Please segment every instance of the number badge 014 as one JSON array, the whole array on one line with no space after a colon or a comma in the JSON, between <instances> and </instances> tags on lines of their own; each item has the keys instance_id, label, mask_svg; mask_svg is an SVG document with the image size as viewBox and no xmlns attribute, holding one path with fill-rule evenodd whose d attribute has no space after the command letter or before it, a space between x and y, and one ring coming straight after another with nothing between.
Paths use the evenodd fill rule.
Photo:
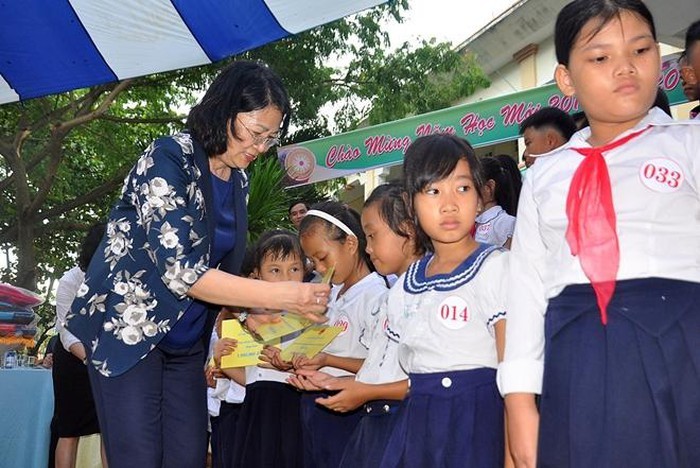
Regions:
<instances>
[{"instance_id":1,"label":"number badge 014","mask_svg":"<svg viewBox=\"0 0 700 468\"><path fill-rule=\"evenodd\" d=\"M437 318L440 323L447 328L455 330L463 328L467 323L469 321L470 317L466 301L462 298L458 296L448 296L438 307L436 313Z\"/></svg>"}]
</instances>

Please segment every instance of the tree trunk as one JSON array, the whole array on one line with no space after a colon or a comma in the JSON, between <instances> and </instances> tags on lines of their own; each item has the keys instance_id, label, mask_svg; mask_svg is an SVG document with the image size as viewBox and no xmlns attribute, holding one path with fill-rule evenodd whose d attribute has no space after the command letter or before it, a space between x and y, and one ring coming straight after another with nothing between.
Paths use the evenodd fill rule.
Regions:
<instances>
[{"instance_id":1,"label":"tree trunk","mask_svg":"<svg viewBox=\"0 0 700 468\"><path fill-rule=\"evenodd\" d=\"M33 219L20 211L19 210L17 220L18 224L17 249L16 253L18 262L16 285L36 292L38 274L37 267L37 260L35 246L35 227Z\"/></svg>"}]
</instances>

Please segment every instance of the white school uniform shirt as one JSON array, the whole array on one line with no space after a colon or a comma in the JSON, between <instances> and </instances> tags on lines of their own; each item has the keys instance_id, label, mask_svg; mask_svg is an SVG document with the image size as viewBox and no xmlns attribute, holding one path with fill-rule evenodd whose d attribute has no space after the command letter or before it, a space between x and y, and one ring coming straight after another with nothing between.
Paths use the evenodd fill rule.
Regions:
<instances>
[{"instance_id":1,"label":"white school uniform shirt","mask_svg":"<svg viewBox=\"0 0 700 468\"><path fill-rule=\"evenodd\" d=\"M478 242L495 245L501 247L512 237L515 227L516 217L509 215L501 206L497 205L481 213L476 219L477 226L474 239Z\"/></svg>"},{"instance_id":2,"label":"white school uniform shirt","mask_svg":"<svg viewBox=\"0 0 700 468\"><path fill-rule=\"evenodd\" d=\"M431 254L412 264L398 282L398 289L390 291L388 303L389 332L399 340L398 355L400 365L407 374L415 373L419 374L487 368L496 369L498 362L494 330L495 323L506 318L505 295L508 253L493 245L482 244L450 274L441 274L426 278L425 271L432 258Z\"/></svg>"},{"instance_id":3,"label":"white school uniform shirt","mask_svg":"<svg viewBox=\"0 0 700 468\"><path fill-rule=\"evenodd\" d=\"M78 291L84 280L85 276L84 272L77 266L75 266L64 274L59 280L56 295L56 328L62 345L67 352L73 344L81 342L80 340L66 329L65 324L67 315L70 311L72 303Z\"/></svg>"},{"instance_id":4,"label":"white school uniform shirt","mask_svg":"<svg viewBox=\"0 0 700 468\"><path fill-rule=\"evenodd\" d=\"M371 339L367 356L356 376L356 380L368 384L382 384L405 380L407 375L400 366L398 358L398 338L389 333L389 324L387 312L388 298L392 290L401 289L402 285L396 282L383 298L373 328Z\"/></svg>"},{"instance_id":5,"label":"white school uniform shirt","mask_svg":"<svg viewBox=\"0 0 700 468\"><path fill-rule=\"evenodd\" d=\"M245 387L230 379L226 378L216 378L216 388L207 387L207 405L209 416L218 416L220 411L220 406L222 401L229 403L237 404L242 403L245 397ZM215 328L211 335L207 364L212 359L215 344L220 340Z\"/></svg>"},{"instance_id":6,"label":"white school uniform shirt","mask_svg":"<svg viewBox=\"0 0 700 468\"><path fill-rule=\"evenodd\" d=\"M338 297L341 287L335 286L331 291L327 313L328 325L343 327L345 329L322 351L336 356L360 359L365 359L367 355L371 331L379 309L384 294L387 290L385 281L379 274L373 272L363 278L345 292L342 296ZM347 376L353 374L344 370L332 367L323 367L322 371L335 376Z\"/></svg>"},{"instance_id":7,"label":"white school uniform shirt","mask_svg":"<svg viewBox=\"0 0 700 468\"><path fill-rule=\"evenodd\" d=\"M647 127L647 131L619 148L604 153L610 176L620 250L619 280L655 277L700 282L700 122L690 121L676 122L655 107L636 127L620 135L618 139ZM568 285L589 283L576 257L572 256L565 235L568 224L565 208L570 181L584 157L570 148L589 147L590 128L586 128L573 135L568 144L540 157L525 180L521 194L510 262L510 287L507 304L509 311L504 362L499 366L498 381L501 394L519 392L540 394L542 385L544 342L544 316L549 299L557 295Z\"/></svg>"}]
</instances>

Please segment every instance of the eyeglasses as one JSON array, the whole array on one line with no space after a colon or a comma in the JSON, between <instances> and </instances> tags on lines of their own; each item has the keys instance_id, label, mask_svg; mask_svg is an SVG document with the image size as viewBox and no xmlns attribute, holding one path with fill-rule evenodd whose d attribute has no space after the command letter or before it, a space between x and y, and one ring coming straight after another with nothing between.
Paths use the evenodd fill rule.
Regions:
<instances>
[{"instance_id":1,"label":"eyeglasses","mask_svg":"<svg viewBox=\"0 0 700 468\"><path fill-rule=\"evenodd\" d=\"M263 145L266 150L272 147L280 144L279 136L272 137L268 137L264 136L259 133L255 132L245 125L245 123L239 118L240 123L246 130L250 136L254 145L256 146Z\"/></svg>"}]
</instances>

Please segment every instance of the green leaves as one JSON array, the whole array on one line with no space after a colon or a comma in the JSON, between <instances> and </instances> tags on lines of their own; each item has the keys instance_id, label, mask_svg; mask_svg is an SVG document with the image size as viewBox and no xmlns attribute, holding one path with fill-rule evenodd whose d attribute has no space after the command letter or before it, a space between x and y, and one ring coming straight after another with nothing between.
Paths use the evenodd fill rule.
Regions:
<instances>
[{"instance_id":1,"label":"green leaves","mask_svg":"<svg viewBox=\"0 0 700 468\"><path fill-rule=\"evenodd\" d=\"M268 155L253 163L249 172L249 182L250 186L248 205L248 243L252 244L266 229L285 228L290 228L291 224L288 218L288 205L291 200L290 194L283 189L282 184L284 172L274 156Z\"/></svg>"}]
</instances>

